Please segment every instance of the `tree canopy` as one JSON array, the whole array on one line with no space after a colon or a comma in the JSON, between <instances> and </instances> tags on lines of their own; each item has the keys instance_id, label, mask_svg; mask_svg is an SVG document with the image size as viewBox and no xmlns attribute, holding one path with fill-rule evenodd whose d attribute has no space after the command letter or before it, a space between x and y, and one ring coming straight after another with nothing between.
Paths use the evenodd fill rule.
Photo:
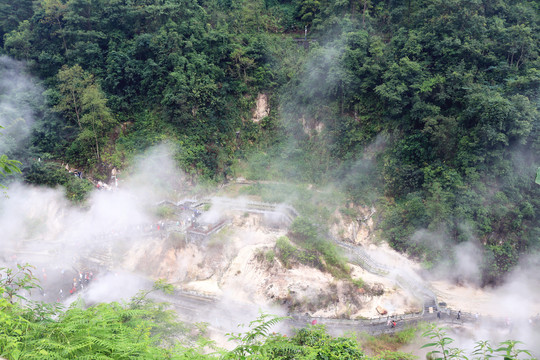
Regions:
<instances>
[{"instance_id":1,"label":"tree canopy","mask_svg":"<svg viewBox=\"0 0 540 360\"><path fill-rule=\"evenodd\" d=\"M540 83L538 2L529 0L423 0L414 2L397 0L366 0L361 2L296 0L255 1L191 0L69 0L0 1L2 52L25 62L46 88L45 104L34 104L39 115L32 133L31 146L6 155L22 160L24 170L32 167L28 159L42 157L70 162L103 179L110 175L111 168L127 166L134 154L166 139L178 145L177 163L192 176L220 182L244 170L254 177L324 185L338 181L353 202L376 204L382 210L379 228L394 247L435 264L452 245L473 239L485 246L484 283L494 282L518 260L519 254L539 249L540 190L534 182L539 162L539 95ZM444 248L435 248L428 243L411 241L419 229L447 239ZM271 111L259 123L251 120L258 94L266 94Z\"/></svg>"}]
</instances>

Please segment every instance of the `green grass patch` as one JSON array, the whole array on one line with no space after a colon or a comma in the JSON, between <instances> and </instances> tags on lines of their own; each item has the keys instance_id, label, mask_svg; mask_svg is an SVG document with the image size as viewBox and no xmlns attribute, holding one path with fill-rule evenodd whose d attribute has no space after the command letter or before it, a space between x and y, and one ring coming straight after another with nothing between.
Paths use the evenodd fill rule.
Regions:
<instances>
[{"instance_id":1,"label":"green grass patch","mask_svg":"<svg viewBox=\"0 0 540 360\"><path fill-rule=\"evenodd\" d=\"M405 345L410 344L416 337L420 327L409 327L391 334L383 334L375 336L365 333L361 333L357 335L357 339L363 348L370 353L378 356L378 359L414 359L414 355L399 352L398 349Z\"/></svg>"}]
</instances>

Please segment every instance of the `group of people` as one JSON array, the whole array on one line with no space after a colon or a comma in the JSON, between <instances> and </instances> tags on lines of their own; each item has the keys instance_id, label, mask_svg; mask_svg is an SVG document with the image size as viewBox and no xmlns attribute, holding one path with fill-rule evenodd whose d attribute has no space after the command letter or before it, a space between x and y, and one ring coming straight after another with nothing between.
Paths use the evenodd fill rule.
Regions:
<instances>
[{"instance_id":1,"label":"group of people","mask_svg":"<svg viewBox=\"0 0 540 360\"><path fill-rule=\"evenodd\" d=\"M540 313L535 316L532 316L528 318L528 322L530 326L533 326L540 325ZM504 327L509 329L512 330L514 325L512 319L508 318L507 316L504 320ZM470 315L468 319L469 320L473 319L475 321L473 322L478 322L480 318L480 316L478 312L475 313ZM455 319L459 320L463 320L462 317L463 316L461 310L458 310L456 314L455 315ZM437 317L440 321L442 314L441 310L437 310ZM448 310L448 316L450 316L450 310Z\"/></svg>"},{"instance_id":2,"label":"group of people","mask_svg":"<svg viewBox=\"0 0 540 360\"><path fill-rule=\"evenodd\" d=\"M538 314L536 316L532 316L528 319L529 325L540 326L540 313L536 313Z\"/></svg>"},{"instance_id":3,"label":"group of people","mask_svg":"<svg viewBox=\"0 0 540 360\"><path fill-rule=\"evenodd\" d=\"M461 310L458 310L457 314L456 312L456 318L457 320L461 320L462 316L462 314ZM437 313L437 318L441 320L442 314L441 310L438 310ZM477 319L478 321L479 316L478 312L477 314L476 312L474 316L476 321ZM448 308L448 316L450 316L450 311Z\"/></svg>"},{"instance_id":4,"label":"group of people","mask_svg":"<svg viewBox=\"0 0 540 360\"><path fill-rule=\"evenodd\" d=\"M107 190L109 191L114 189L109 185L105 183L101 182L103 181L98 181L96 185L96 189L99 190Z\"/></svg>"},{"instance_id":5,"label":"group of people","mask_svg":"<svg viewBox=\"0 0 540 360\"><path fill-rule=\"evenodd\" d=\"M78 291L83 290L85 285L87 285L93 280L94 276L93 272L91 271L90 271L83 272L79 272L79 277L77 278L78 277L73 278L73 282L72 287L69 292L71 296L72 295ZM63 296L63 291L61 288L58 295L62 298Z\"/></svg>"},{"instance_id":6,"label":"group of people","mask_svg":"<svg viewBox=\"0 0 540 360\"><path fill-rule=\"evenodd\" d=\"M163 230L165 230L166 226L166 223L163 221L159 221L156 226L158 231Z\"/></svg>"}]
</instances>

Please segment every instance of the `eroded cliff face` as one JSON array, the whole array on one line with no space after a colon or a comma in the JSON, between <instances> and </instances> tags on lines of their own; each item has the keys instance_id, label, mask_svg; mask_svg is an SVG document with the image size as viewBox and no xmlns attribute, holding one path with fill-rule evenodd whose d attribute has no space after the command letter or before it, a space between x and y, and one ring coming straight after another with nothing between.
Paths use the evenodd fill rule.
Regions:
<instances>
[{"instance_id":1,"label":"eroded cliff face","mask_svg":"<svg viewBox=\"0 0 540 360\"><path fill-rule=\"evenodd\" d=\"M262 216L242 214L234 217L232 224L221 232L198 244L190 244L181 239L154 239L142 242L132 248L125 258L124 267L132 271L142 271L155 278L164 278L181 289L217 297L228 296L240 301L259 304L277 304L287 307L290 311L320 317L354 318L363 317L375 317L379 315L376 309L379 305L392 313L403 313L417 309L418 305L399 289L395 287L391 280L370 274L359 267L351 265L351 274L354 279L362 279L366 285L362 289L348 281L337 279L330 274L301 264L294 264L287 269L277 258L270 255L274 252L277 238L286 234L286 230L269 229L264 226ZM351 235L356 231L350 226Z\"/></svg>"},{"instance_id":2,"label":"eroded cliff face","mask_svg":"<svg viewBox=\"0 0 540 360\"><path fill-rule=\"evenodd\" d=\"M347 208L348 212L345 214L337 210L333 214L335 221L330 228L330 232L334 238L347 242L365 245L375 242L375 228L374 217L376 214L376 209L373 207L369 207L355 206L351 204Z\"/></svg>"},{"instance_id":3,"label":"eroded cliff face","mask_svg":"<svg viewBox=\"0 0 540 360\"><path fill-rule=\"evenodd\" d=\"M258 123L264 118L270 115L270 108L268 96L267 94L260 93L257 97L255 104L255 108L253 110L252 121L256 123Z\"/></svg>"},{"instance_id":4,"label":"eroded cliff face","mask_svg":"<svg viewBox=\"0 0 540 360\"><path fill-rule=\"evenodd\" d=\"M301 123L303 131L307 135L311 138L313 137L321 134L325 127L324 123L323 123L312 118L309 118L305 116L302 116L298 121Z\"/></svg>"}]
</instances>

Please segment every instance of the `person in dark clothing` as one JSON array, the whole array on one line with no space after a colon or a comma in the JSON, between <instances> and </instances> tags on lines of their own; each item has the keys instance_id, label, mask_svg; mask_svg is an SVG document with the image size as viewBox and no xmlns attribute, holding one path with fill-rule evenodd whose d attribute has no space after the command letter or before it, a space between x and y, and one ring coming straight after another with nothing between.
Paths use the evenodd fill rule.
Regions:
<instances>
[{"instance_id":1,"label":"person in dark clothing","mask_svg":"<svg viewBox=\"0 0 540 360\"><path fill-rule=\"evenodd\" d=\"M441 311L438 311L437 314L437 318L440 319L441 319Z\"/></svg>"},{"instance_id":2,"label":"person in dark clothing","mask_svg":"<svg viewBox=\"0 0 540 360\"><path fill-rule=\"evenodd\" d=\"M461 317L461 311L459 310L457 314L457 319L459 320Z\"/></svg>"}]
</instances>

